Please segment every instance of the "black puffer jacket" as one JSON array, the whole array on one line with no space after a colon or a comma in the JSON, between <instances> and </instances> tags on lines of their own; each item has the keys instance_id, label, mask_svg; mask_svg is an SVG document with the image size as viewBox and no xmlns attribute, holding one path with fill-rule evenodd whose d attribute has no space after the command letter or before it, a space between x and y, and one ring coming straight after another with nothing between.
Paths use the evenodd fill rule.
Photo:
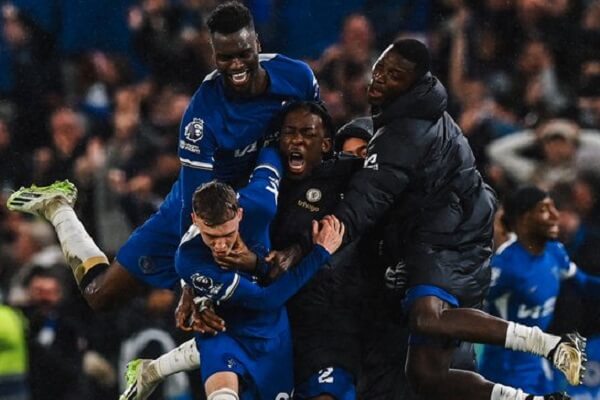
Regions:
<instances>
[{"instance_id":1,"label":"black puffer jacket","mask_svg":"<svg viewBox=\"0 0 600 400\"><path fill-rule=\"evenodd\" d=\"M491 253L493 217L495 209L495 195L484 182L475 167L474 158L467 141L456 124L446 112L447 95L443 86L435 77L428 73L416 83L412 89L373 116L375 133L368 146L368 155L363 168L352 179L349 190L335 213L345 223L350 241L377 223L373 233L383 238L384 252L391 261L405 259L410 273L409 286L428 284L442 287L458 298L463 306L475 306L487 292L490 276L488 264Z\"/></svg>"}]
</instances>

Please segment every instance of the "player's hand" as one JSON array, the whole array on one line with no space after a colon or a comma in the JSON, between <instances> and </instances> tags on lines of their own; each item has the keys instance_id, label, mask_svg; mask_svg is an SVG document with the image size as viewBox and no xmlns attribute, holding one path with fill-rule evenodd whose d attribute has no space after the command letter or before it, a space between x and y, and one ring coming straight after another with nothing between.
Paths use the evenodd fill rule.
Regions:
<instances>
[{"instance_id":1,"label":"player's hand","mask_svg":"<svg viewBox=\"0 0 600 400\"><path fill-rule=\"evenodd\" d=\"M192 331L194 305L193 298L194 297L193 288L187 285L185 285L182 290L182 293L175 311L175 317L176 327L184 331Z\"/></svg>"},{"instance_id":2,"label":"player's hand","mask_svg":"<svg viewBox=\"0 0 600 400\"><path fill-rule=\"evenodd\" d=\"M192 329L197 332L205 334L215 335L226 330L225 321L218 316L215 311L212 302L206 298L195 298L196 307L194 307Z\"/></svg>"},{"instance_id":3,"label":"player's hand","mask_svg":"<svg viewBox=\"0 0 600 400\"><path fill-rule=\"evenodd\" d=\"M299 245L294 245L282 250L273 250L265 257L265 261L271 266L268 276L270 280L274 280L294 265L295 265L302 259L302 251Z\"/></svg>"},{"instance_id":4,"label":"player's hand","mask_svg":"<svg viewBox=\"0 0 600 400\"><path fill-rule=\"evenodd\" d=\"M325 248L332 255L341 246L345 230L344 224L332 215L327 215L319 222L313 220L312 232L313 242L314 244L318 244Z\"/></svg>"},{"instance_id":5,"label":"player's hand","mask_svg":"<svg viewBox=\"0 0 600 400\"><path fill-rule=\"evenodd\" d=\"M238 234L238 238L229 254L223 257L214 257L216 262L221 266L229 268L233 268L245 271L254 271L257 263L257 258L256 254L251 252Z\"/></svg>"}]
</instances>

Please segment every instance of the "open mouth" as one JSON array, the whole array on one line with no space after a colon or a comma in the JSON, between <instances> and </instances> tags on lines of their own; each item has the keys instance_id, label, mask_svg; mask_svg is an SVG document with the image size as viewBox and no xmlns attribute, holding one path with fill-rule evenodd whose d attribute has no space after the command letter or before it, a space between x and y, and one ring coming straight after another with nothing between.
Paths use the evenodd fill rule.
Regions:
<instances>
[{"instance_id":1,"label":"open mouth","mask_svg":"<svg viewBox=\"0 0 600 400\"><path fill-rule=\"evenodd\" d=\"M297 151L291 151L288 157L288 165L290 172L298 174L303 172L305 167L305 162L303 154Z\"/></svg>"},{"instance_id":2,"label":"open mouth","mask_svg":"<svg viewBox=\"0 0 600 400\"><path fill-rule=\"evenodd\" d=\"M246 84L249 80L250 76L249 70L245 70L245 71L229 74L230 81L236 86L242 86Z\"/></svg>"},{"instance_id":3,"label":"open mouth","mask_svg":"<svg viewBox=\"0 0 600 400\"><path fill-rule=\"evenodd\" d=\"M368 90L368 93L369 97L374 98L378 98L382 97L383 93L375 88L374 86L370 86Z\"/></svg>"}]
</instances>

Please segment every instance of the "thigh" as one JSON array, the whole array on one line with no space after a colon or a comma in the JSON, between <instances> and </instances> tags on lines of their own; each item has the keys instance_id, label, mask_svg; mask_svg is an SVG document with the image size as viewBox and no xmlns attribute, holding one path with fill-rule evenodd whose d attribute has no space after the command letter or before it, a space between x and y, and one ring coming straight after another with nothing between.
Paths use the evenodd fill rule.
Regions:
<instances>
[{"instance_id":1,"label":"thigh","mask_svg":"<svg viewBox=\"0 0 600 400\"><path fill-rule=\"evenodd\" d=\"M406 367L406 372L411 382L415 379L426 382L437 383L445 381L450 369L456 347L452 346L443 347L432 344L410 344L408 348Z\"/></svg>"},{"instance_id":2,"label":"thigh","mask_svg":"<svg viewBox=\"0 0 600 400\"><path fill-rule=\"evenodd\" d=\"M121 247L116 257L121 266L137 279L149 286L169 289L174 287L179 280L174 265L174 256L180 240L178 217L174 221L175 215L168 215L168 212L161 209L150 217L148 221L134 231L126 243Z\"/></svg>"}]
</instances>

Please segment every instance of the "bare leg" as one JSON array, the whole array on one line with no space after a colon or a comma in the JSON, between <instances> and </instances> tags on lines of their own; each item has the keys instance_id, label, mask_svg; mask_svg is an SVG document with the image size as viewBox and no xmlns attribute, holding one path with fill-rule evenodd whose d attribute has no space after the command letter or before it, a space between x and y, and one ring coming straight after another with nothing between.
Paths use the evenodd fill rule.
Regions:
<instances>
[{"instance_id":1,"label":"bare leg","mask_svg":"<svg viewBox=\"0 0 600 400\"><path fill-rule=\"evenodd\" d=\"M414 304L410 313L411 331L430 336L440 336L477 343L491 344L505 346L508 322L499 318L495 317L476 309L466 308L451 308L448 304L436 297L431 296L418 299Z\"/></svg>"},{"instance_id":2,"label":"bare leg","mask_svg":"<svg viewBox=\"0 0 600 400\"><path fill-rule=\"evenodd\" d=\"M450 400L462 400L466 399L481 400L490 400L494 384L486 380L480 375L473 372L450 369L450 364L455 348L445 349L433 346L410 346L408 351L406 371L411 387L420 398L442 398Z\"/></svg>"},{"instance_id":3,"label":"bare leg","mask_svg":"<svg viewBox=\"0 0 600 400\"><path fill-rule=\"evenodd\" d=\"M205 383L205 389L207 396L207 400L239 400L239 380L237 374L230 372L218 372L208 378Z\"/></svg>"},{"instance_id":4,"label":"bare leg","mask_svg":"<svg viewBox=\"0 0 600 400\"><path fill-rule=\"evenodd\" d=\"M453 309L449 304L434 296L416 299L410 311L410 320L411 332L439 339L454 339L500 345L517 350L543 355L551 351L561 338L544 333L537 328L531 328L508 322L473 309ZM518 389L489 382L476 373L449 369L454 348L447 349L435 344L430 345L410 345L409 349L406 370L409 383L420 397L429 398L488 400L512 400L541 399L545 397L531 396Z\"/></svg>"},{"instance_id":5,"label":"bare leg","mask_svg":"<svg viewBox=\"0 0 600 400\"><path fill-rule=\"evenodd\" d=\"M114 309L128 301L130 299L142 293L145 286L125 269L118 261L114 260L111 264L98 274L86 285L82 288L82 293L86 301L94 311L104 311ZM89 269L92 274L93 269Z\"/></svg>"}]
</instances>

